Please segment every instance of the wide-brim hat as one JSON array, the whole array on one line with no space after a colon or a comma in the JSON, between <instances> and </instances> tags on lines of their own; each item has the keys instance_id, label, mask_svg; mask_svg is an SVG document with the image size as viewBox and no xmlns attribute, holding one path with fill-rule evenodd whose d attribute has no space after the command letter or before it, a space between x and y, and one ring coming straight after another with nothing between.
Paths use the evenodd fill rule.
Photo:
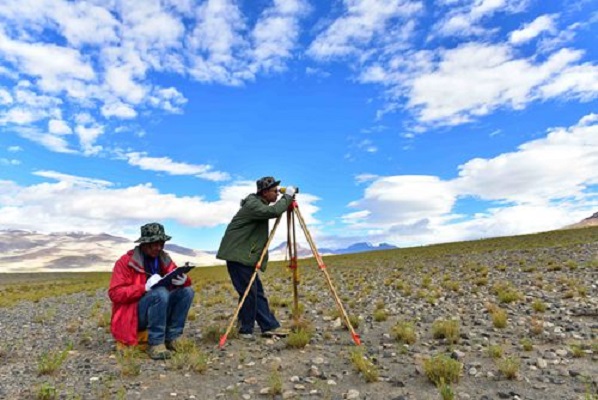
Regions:
<instances>
[{"instance_id":1,"label":"wide-brim hat","mask_svg":"<svg viewBox=\"0 0 598 400\"><path fill-rule=\"evenodd\" d=\"M263 191L279 185L281 181L277 180L273 177L269 176L265 177L263 177L257 180L256 183L257 189L257 193L259 193Z\"/></svg>"},{"instance_id":2,"label":"wide-brim hat","mask_svg":"<svg viewBox=\"0 0 598 400\"><path fill-rule=\"evenodd\" d=\"M141 232L141 237L134 242L139 243L149 243L161 241L167 241L171 239L171 236L166 235L163 225L156 223L149 223L144 225L140 228Z\"/></svg>"}]
</instances>

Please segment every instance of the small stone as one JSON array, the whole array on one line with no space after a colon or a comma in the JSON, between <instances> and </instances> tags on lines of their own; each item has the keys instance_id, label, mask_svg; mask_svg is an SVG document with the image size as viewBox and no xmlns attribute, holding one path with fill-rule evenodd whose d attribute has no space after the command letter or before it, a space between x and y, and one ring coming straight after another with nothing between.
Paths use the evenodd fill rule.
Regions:
<instances>
[{"instance_id":1,"label":"small stone","mask_svg":"<svg viewBox=\"0 0 598 400\"><path fill-rule=\"evenodd\" d=\"M296 393L292 391L286 391L282 393L282 397L283 399L287 399L294 398L296 395Z\"/></svg>"},{"instance_id":2,"label":"small stone","mask_svg":"<svg viewBox=\"0 0 598 400\"><path fill-rule=\"evenodd\" d=\"M171 395L169 396L173 397L177 397L177 393L173 392L169 394Z\"/></svg>"},{"instance_id":3,"label":"small stone","mask_svg":"<svg viewBox=\"0 0 598 400\"><path fill-rule=\"evenodd\" d=\"M354 389L350 389L344 396L344 399L358 399L360 394L360 392Z\"/></svg>"},{"instance_id":4,"label":"small stone","mask_svg":"<svg viewBox=\"0 0 598 400\"><path fill-rule=\"evenodd\" d=\"M95 377L90 377L90 382L93 382L91 383L99 381L100 379L101 378L97 377L93 376Z\"/></svg>"},{"instance_id":5,"label":"small stone","mask_svg":"<svg viewBox=\"0 0 598 400\"><path fill-rule=\"evenodd\" d=\"M259 392L260 395L266 395L270 394L271 390L271 388L267 387L266 388L262 388Z\"/></svg>"},{"instance_id":6,"label":"small stone","mask_svg":"<svg viewBox=\"0 0 598 400\"><path fill-rule=\"evenodd\" d=\"M536 362L536 366L540 369L544 369L547 368L548 364L547 361L542 358L538 358Z\"/></svg>"},{"instance_id":7,"label":"small stone","mask_svg":"<svg viewBox=\"0 0 598 400\"><path fill-rule=\"evenodd\" d=\"M290 381L294 383L299 382L300 382L300 377L298 376L292 376L290 379Z\"/></svg>"},{"instance_id":8,"label":"small stone","mask_svg":"<svg viewBox=\"0 0 598 400\"><path fill-rule=\"evenodd\" d=\"M475 368L470 368L468 372L470 376L475 376L478 372L479 371Z\"/></svg>"},{"instance_id":9,"label":"small stone","mask_svg":"<svg viewBox=\"0 0 598 400\"><path fill-rule=\"evenodd\" d=\"M252 397L248 394L243 394L242 397L244 400L250 400L251 398Z\"/></svg>"},{"instance_id":10,"label":"small stone","mask_svg":"<svg viewBox=\"0 0 598 400\"><path fill-rule=\"evenodd\" d=\"M329 379L328 381L327 379L327 384L331 386L333 386L337 385L336 381L335 381L331 379Z\"/></svg>"}]
</instances>

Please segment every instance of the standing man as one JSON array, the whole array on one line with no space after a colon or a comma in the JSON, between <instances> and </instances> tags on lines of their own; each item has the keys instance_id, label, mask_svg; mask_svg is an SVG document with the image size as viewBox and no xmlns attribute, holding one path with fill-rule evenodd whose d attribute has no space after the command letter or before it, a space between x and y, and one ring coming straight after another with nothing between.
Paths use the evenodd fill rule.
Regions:
<instances>
[{"instance_id":1,"label":"standing man","mask_svg":"<svg viewBox=\"0 0 598 400\"><path fill-rule=\"evenodd\" d=\"M141 227L141 236L136 242L140 244L121 257L115 264L110 283L109 296L113 304L112 308L111 331L116 341L126 345L137 345L137 331L148 330L148 355L153 359L168 359L177 348L177 340L182 334L186 320L194 295L190 280L185 273L172 279L172 284L167 286L159 284L162 277L176 268L176 266L164 249L165 242L172 238L165 234L164 227L158 223L149 223Z\"/></svg>"},{"instance_id":2,"label":"standing man","mask_svg":"<svg viewBox=\"0 0 598 400\"><path fill-rule=\"evenodd\" d=\"M267 242L269 233L269 219L276 218L283 214L289 207L293 201L292 197L296 191L293 187L287 187L286 192L277 202L279 182L272 177L264 177L256 181L258 193L249 195L241 201L241 207L227 227L216 257L226 261L228 272L234 287L241 299L255 270L256 265ZM259 275L258 274L239 313L240 328L239 332L241 337L245 339L253 339L253 333L255 322L259 325L263 336L286 336L289 332L280 328L280 324L270 310ZM267 251L261 265L261 270L265 271L268 258Z\"/></svg>"}]
</instances>

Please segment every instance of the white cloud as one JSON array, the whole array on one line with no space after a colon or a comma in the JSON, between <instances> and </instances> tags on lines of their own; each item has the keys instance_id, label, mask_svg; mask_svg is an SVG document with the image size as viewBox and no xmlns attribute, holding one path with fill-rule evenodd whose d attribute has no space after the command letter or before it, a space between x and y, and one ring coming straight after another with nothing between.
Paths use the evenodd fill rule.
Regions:
<instances>
[{"instance_id":1,"label":"white cloud","mask_svg":"<svg viewBox=\"0 0 598 400\"><path fill-rule=\"evenodd\" d=\"M555 200L572 197L581 197L588 186L598 184L598 118L594 113L582 119L578 124L568 128L556 128L551 130L546 137L522 144L515 152L505 153L491 159L473 159L459 167L459 178L454 181L461 195L478 195L481 199L507 201L522 204L543 204Z\"/></svg>"},{"instance_id":2,"label":"white cloud","mask_svg":"<svg viewBox=\"0 0 598 400\"><path fill-rule=\"evenodd\" d=\"M460 3L465 3L456 7L450 3L451 8L446 14L444 18L440 20L432 30L434 35L449 36L462 36L481 35L487 33L487 29L480 25L483 19L499 12L510 13L515 13L523 11L530 2L527 0L467 0Z\"/></svg>"},{"instance_id":3,"label":"white cloud","mask_svg":"<svg viewBox=\"0 0 598 400\"><path fill-rule=\"evenodd\" d=\"M129 119L134 118L138 115L135 109L126 104L119 101L112 103L107 103L102 106L101 111L103 116L107 118L112 117L117 117L123 119Z\"/></svg>"},{"instance_id":4,"label":"white cloud","mask_svg":"<svg viewBox=\"0 0 598 400\"><path fill-rule=\"evenodd\" d=\"M21 161L14 159L0 158L0 165L11 166L21 165Z\"/></svg>"},{"instance_id":5,"label":"white cloud","mask_svg":"<svg viewBox=\"0 0 598 400\"><path fill-rule=\"evenodd\" d=\"M308 11L308 6L304 1L300 0L282 1L284 0L275 0L273 6L265 10L260 18L255 25L252 32L252 37L254 42L253 57L254 68L260 68L266 71L280 71L285 69L285 65L286 60L292 57L291 53L296 45L300 29L299 24L299 18Z\"/></svg>"},{"instance_id":6,"label":"white cloud","mask_svg":"<svg viewBox=\"0 0 598 400\"><path fill-rule=\"evenodd\" d=\"M509 41L513 44L521 44L530 41L544 32L554 33L556 29L555 22L556 15L542 15L529 24L527 24L521 29L511 32L509 36Z\"/></svg>"},{"instance_id":7,"label":"white cloud","mask_svg":"<svg viewBox=\"0 0 598 400\"><path fill-rule=\"evenodd\" d=\"M223 181L231 178L228 173L213 170L213 166L209 165L198 165L176 162L167 157L148 157L145 153L133 152L125 154L130 165L136 166L144 170L148 170L161 172L165 172L171 175L189 175L212 181Z\"/></svg>"},{"instance_id":8,"label":"white cloud","mask_svg":"<svg viewBox=\"0 0 598 400\"><path fill-rule=\"evenodd\" d=\"M549 55L544 61L537 61L533 58L517 58L512 48L504 44L486 44L471 42L453 49L440 51L436 61L428 52L396 62L393 68L390 63L384 67L380 65L367 69L362 76L363 82L377 82L390 87L389 92L395 98L407 97L406 107L412 110L421 123L456 125L490 113L501 107L522 109L532 102L564 97L592 100L598 93L598 66L590 63L578 64L584 55L582 51L570 49L562 49Z\"/></svg>"},{"instance_id":9,"label":"white cloud","mask_svg":"<svg viewBox=\"0 0 598 400\"><path fill-rule=\"evenodd\" d=\"M18 146L10 146L6 149L10 152L19 152L23 150L22 147Z\"/></svg>"},{"instance_id":10,"label":"white cloud","mask_svg":"<svg viewBox=\"0 0 598 400\"><path fill-rule=\"evenodd\" d=\"M48 132L52 134L60 135L71 134L72 130L65 121L62 120L52 119L48 121Z\"/></svg>"},{"instance_id":11,"label":"white cloud","mask_svg":"<svg viewBox=\"0 0 598 400\"><path fill-rule=\"evenodd\" d=\"M387 33L388 25L392 20L399 18L408 18L420 11L422 7L421 2L404 0L343 0L346 10L340 17L332 22L311 44L307 54L317 59L326 59L351 55L360 55L362 46L370 44L375 37Z\"/></svg>"},{"instance_id":12,"label":"white cloud","mask_svg":"<svg viewBox=\"0 0 598 400\"><path fill-rule=\"evenodd\" d=\"M120 234L127 231L137 231L140 224L153 220L170 220L185 226L197 228L208 228L227 224L239 208L240 200L255 190L255 183L246 181L236 182L220 190L220 198L213 201L207 201L200 196L190 196L180 197L167 193L162 193L150 184L143 184L119 188L115 188L112 183L104 180L77 176L51 171L37 171L36 175L57 182L45 182L28 186L21 186L11 181L0 181L0 225L9 229L26 229L47 232L82 231L87 232L105 232L113 234ZM302 194L301 211L308 225L317 221L311 216L317 209L312 203L318 199L308 194ZM279 229L281 236L285 231L283 225Z\"/></svg>"},{"instance_id":13,"label":"white cloud","mask_svg":"<svg viewBox=\"0 0 598 400\"><path fill-rule=\"evenodd\" d=\"M433 176L389 176L357 178L358 182L369 182L362 198L349 204L354 211L343 216L346 232L374 232L372 239L409 245L528 233L559 228L589 216L598 205L598 199L592 188L598 185L598 115L590 113L573 126L550 129L545 137L521 144L515 151L487 159L473 159L458 167L459 171L458 177L445 181ZM459 200L471 197L487 202L488 208L463 220L465 216L456 214L454 210Z\"/></svg>"}]
</instances>

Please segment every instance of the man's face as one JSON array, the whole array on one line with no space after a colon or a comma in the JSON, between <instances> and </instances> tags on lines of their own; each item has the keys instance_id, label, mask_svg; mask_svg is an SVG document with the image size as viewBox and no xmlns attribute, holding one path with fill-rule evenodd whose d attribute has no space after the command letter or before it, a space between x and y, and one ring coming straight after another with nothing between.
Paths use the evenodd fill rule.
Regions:
<instances>
[{"instance_id":1,"label":"man's face","mask_svg":"<svg viewBox=\"0 0 598 400\"><path fill-rule=\"evenodd\" d=\"M275 202L278 196L278 187L276 186L264 191L263 192L263 196L269 204Z\"/></svg>"},{"instance_id":2,"label":"man's face","mask_svg":"<svg viewBox=\"0 0 598 400\"><path fill-rule=\"evenodd\" d=\"M141 249L144 254L150 257L154 258L158 256L163 249L164 247L165 242L163 241L156 241L158 242L144 243L140 245Z\"/></svg>"}]
</instances>

